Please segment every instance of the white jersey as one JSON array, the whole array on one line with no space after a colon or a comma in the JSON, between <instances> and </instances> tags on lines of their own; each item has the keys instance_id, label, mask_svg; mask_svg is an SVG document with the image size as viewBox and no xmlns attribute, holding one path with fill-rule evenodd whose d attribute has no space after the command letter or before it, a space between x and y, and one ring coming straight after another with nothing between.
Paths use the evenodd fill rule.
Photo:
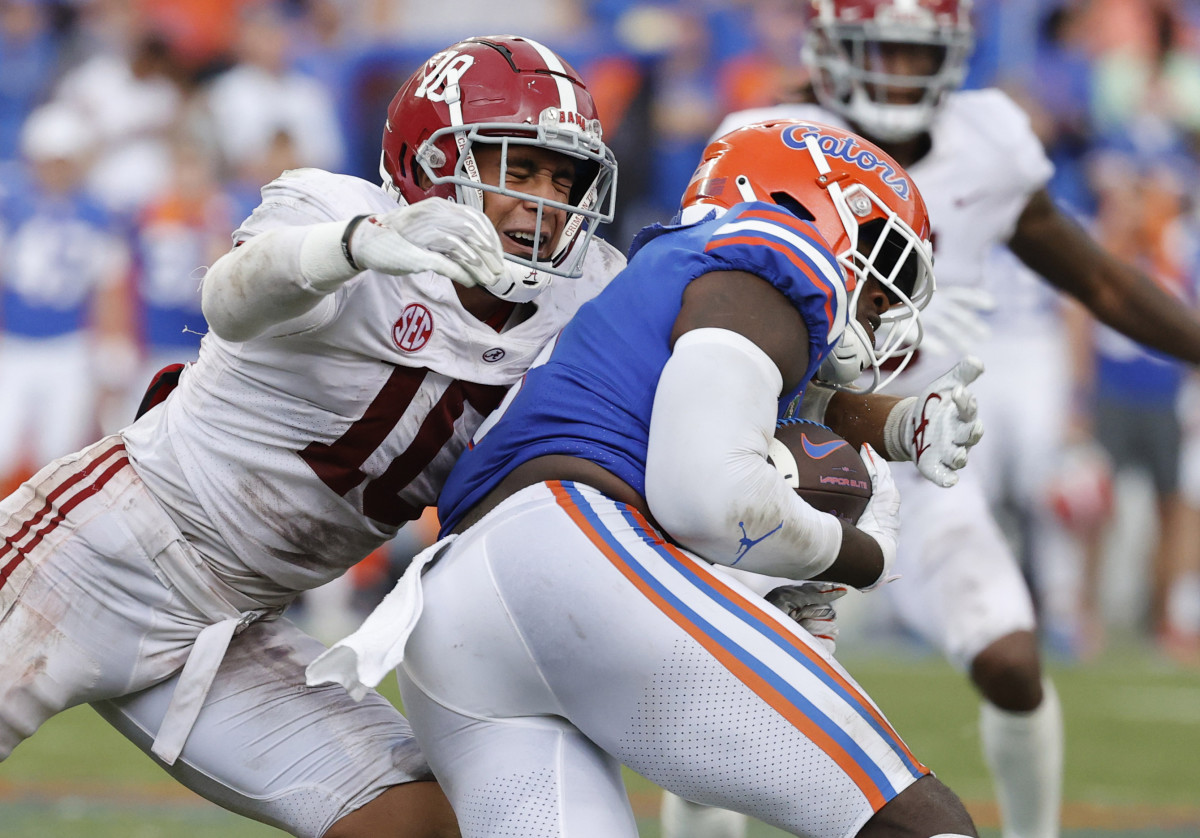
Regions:
<instances>
[{"instance_id":1,"label":"white jersey","mask_svg":"<svg viewBox=\"0 0 1200 838\"><path fill-rule=\"evenodd\" d=\"M283 597L328 582L392 536L401 525L435 502L444 480L474 431L567 320L624 266L623 256L605 242L594 240L581 278L554 281L538 298L527 317L497 331L464 311L449 279L431 272L401 277L365 271L322 300L314 309L245 342L229 342L210 332L202 342L199 361L187 369L170 399L123 432L138 471L221 577L259 598ZM263 189L263 202L233 236L239 242L278 227L325 222L396 209L396 202L381 188L361 179L310 169L290 171Z\"/></svg>"},{"instance_id":2,"label":"white jersey","mask_svg":"<svg viewBox=\"0 0 1200 838\"><path fill-rule=\"evenodd\" d=\"M1023 278L1018 291L1009 280L1014 274L994 251L1005 246L1031 196L1045 185L1054 171L1024 112L1003 92L993 89L949 93L930 128L931 149L920 161L906 168L926 202L932 227L935 271L938 288L967 287L992 291L999 309L995 315L1011 322L1019 312L1041 318L1054 297ZM839 115L814 104L795 104L740 111L725 117L716 135L756 121L784 118L811 120L853 130ZM919 362L890 388L896 393L914 392L955 363L950 357ZM928 328L936 328L940 304L937 293L922 317Z\"/></svg>"}]
</instances>

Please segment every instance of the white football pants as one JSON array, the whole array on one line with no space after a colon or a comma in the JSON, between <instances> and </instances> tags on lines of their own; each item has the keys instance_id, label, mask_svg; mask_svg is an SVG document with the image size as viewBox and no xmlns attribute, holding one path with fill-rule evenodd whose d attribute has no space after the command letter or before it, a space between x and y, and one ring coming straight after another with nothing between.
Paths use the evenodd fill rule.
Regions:
<instances>
[{"instance_id":1,"label":"white football pants","mask_svg":"<svg viewBox=\"0 0 1200 838\"><path fill-rule=\"evenodd\" d=\"M142 750L150 751L198 633L215 621L195 604L195 593L172 584L164 574L167 556L193 563L199 575L203 563L137 475L117 435L47 466L0 505L0 761L55 713L87 701ZM428 767L403 716L375 691L356 704L341 687L307 688L303 670L325 647L284 619L255 623L232 639L178 759L166 769L188 787L228 809L303 836L320 836L339 819L395 785L426 776ZM255 604L226 589L218 595L237 599L239 611Z\"/></svg>"},{"instance_id":2,"label":"white football pants","mask_svg":"<svg viewBox=\"0 0 1200 838\"><path fill-rule=\"evenodd\" d=\"M716 575L709 564L671 545L627 507L579 484L556 482L529 487L505 501L451 545L423 577L424 610L408 642L400 679L406 711L436 773L454 806L464 837L506 835L611 838L638 834L619 772L621 764L688 799L743 812L793 833L825 838L852 836L886 802L927 772L856 683L805 631L738 582Z\"/></svg>"}]
</instances>

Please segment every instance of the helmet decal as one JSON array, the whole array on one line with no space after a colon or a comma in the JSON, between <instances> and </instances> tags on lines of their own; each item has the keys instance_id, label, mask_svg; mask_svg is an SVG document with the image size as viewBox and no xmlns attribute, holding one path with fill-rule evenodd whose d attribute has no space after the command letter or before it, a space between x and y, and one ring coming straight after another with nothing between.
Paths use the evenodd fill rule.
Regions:
<instances>
[{"instance_id":1,"label":"helmet decal","mask_svg":"<svg viewBox=\"0 0 1200 838\"><path fill-rule=\"evenodd\" d=\"M428 61L421 81L413 95L426 98L435 102L443 102L448 100L457 100L460 80L468 69L474 64L475 58L469 55L463 55L451 49L435 56Z\"/></svg>"},{"instance_id":2,"label":"helmet decal","mask_svg":"<svg viewBox=\"0 0 1200 838\"><path fill-rule=\"evenodd\" d=\"M802 124L786 129L782 135L782 140L785 145L794 149L806 149L805 137L815 137L821 151L828 157L835 157L856 166L866 172L878 173L885 184L892 188L901 199L907 199L913 188L910 181L897 167L862 147L857 137L851 136L836 137L820 133L820 128L811 124Z\"/></svg>"}]
</instances>

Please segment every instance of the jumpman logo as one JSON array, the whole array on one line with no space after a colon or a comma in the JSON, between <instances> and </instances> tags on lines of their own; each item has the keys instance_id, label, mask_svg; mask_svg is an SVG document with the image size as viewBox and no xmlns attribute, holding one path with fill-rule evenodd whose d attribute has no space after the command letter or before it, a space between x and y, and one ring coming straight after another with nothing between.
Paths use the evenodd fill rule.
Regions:
<instances>
[{"instance_id":1,"label":"jumpman logo","mask_svg":"<svg viewBox=\"0 0 1200 838\"><path fill-rule=\"evenodd\" d=\"M936 393L932 393L926 399L922 407L919 423L915 427L913 433L913 449L915 453L914 462L919 462L921 457L930 446L929 444L925 443L925 436L929 423L925 414L931 402L936 401L941 401L942 397Z\"/></svg>"},{"instance_id":2,"label":"jumpman logo","mask_svg":"<svg viewBox=\"0 0 1200 838\"><path fill-rule=\"evenodd\" d=\"M770 536L782 528L783 522L782 522L763 536L757 539L751 539L748 534L742 521L738 525L743 534L739 541L740 545L738 552L732 565L736 565L748 553L750 549Z\"/></svg>"}]
</instances>

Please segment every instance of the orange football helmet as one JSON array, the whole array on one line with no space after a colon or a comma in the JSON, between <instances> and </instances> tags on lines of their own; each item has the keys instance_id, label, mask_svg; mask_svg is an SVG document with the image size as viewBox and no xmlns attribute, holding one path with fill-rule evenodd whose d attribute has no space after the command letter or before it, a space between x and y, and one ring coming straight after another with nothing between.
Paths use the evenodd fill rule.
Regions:
<instances>
[{"instance_id":1,"label":"orange football helmet","mask_svg":"<svg viewBox=\"0 0 1200 838\"><path fill-rule=\"evenodd\" d=\"M781 119L753 124L734 130L710 143L683 197L681 217L685 222L699 220L714 209L722 212L739 203L758 200L778 204L815 226L844 270L851 316L844 333L816 377L843 389L874 390L886 385L907 364L923 335L919 312L927 305L935 288L928 214L924 201L908 174L877 146L846 130L814 122ZM867 278L877 279L886 289L891 306L883 317L879 348L874 346L867 330L852 316ZM869 368L874 379L864 387L851 385ZM886 380L881 373L886 361L895 364Z\"/></svg>"}]
</instances>

